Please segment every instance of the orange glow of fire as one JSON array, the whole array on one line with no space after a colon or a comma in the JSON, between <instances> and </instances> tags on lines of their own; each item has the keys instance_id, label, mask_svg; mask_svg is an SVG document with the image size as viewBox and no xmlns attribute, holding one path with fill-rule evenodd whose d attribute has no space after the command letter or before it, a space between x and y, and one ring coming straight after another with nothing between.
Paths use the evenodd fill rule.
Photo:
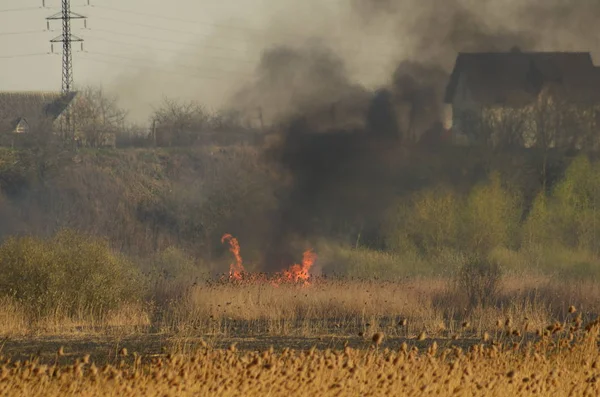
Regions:
<instances>
[{"instance_id":1,"label":"orange glow of fire","mask_svg":"<svg viewBox=\"0 0 600 397\"><path fill-rule=\"evenodd\" d=\"M302 281L307 283L310 277L309 271L314 264L318 256L311 250L304 251L303 257L302 264L296 264L292 265L289 269L283 272L284 280L297 283Z\"/></svg>"},{"instance_id":2,"label":"orange glow of fire","mask_svg":"<svg viewBox=\"0 0 600 397\"><path fill-rule=\"evenodd\" d=\"M310 271L318 256L310 249L303 253L303 259L301 264L295 264L291 266L286 270L275 274L270 280L270 284L276 287L283 283L297 284L302 283L309 286L310 275ZM236 262L230 263L229 278L231 280L240 281L244 280L257 282L261 281L268 281L261 276L248 274L243 267L242 258L240 254L240 246L238 240L230 234L226 234L222 237L221 242L230 244L229 250L234 256Z\"/></svg>"},{"instance_id":3,"label":"orange glow of fire","mask_svg":"<svg viewBox=\"0 0 600 397\"><path fill-rule=\"evenodd\" d=\"M234 256L235 260L236 261L230 264L229 277L233 280L242 280L245 270L242 263L242 258L240 254L240 246L238 240L230 234L226 234L221 238L221 243L228 242L230 246L229 250Z\"/></svg>"}]
</instances>

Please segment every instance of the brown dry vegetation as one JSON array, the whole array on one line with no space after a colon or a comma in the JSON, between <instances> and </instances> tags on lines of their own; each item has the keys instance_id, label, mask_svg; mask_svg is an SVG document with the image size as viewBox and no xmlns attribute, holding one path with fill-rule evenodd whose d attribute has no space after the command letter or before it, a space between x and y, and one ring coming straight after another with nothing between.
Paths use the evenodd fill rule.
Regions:
<instances>
[{"instance_id":1,"label":"brown dry vegetation","mask_svg":"<svg viewBox=\"0 0 600 397\"><path fill-rule=\"evenodd\" d=\"M467 349L447 343L421 341L425 336L382 349L379 345L383 334L374 334L371 348L363 349L316 350L312 349L274 351L238 352L234 344L227 349L212 349L205 343L194 353L186 355L169 354L146 358L134 352L130 357L126 348L121 349L113 364L97 366L87 354L69 364L56 364L65 353L62 347L57 350L55 364L41 364L36 358L23 362L6 360L0 369L0 394L61 396L67 394L87 396L106 395L132 396L207 395L216 394L224 396L303 395L335 396L354 395L437 395L460 396L479 394L498 396L514 395L593 396L599 393L598 380L600 376L598 344L598 320L580 328L577 316L567 323L550 325L539 337L490 339L487 335Z\"/></svg>"},{"instance_id":2,"label":"brown dry vegetation","mask_svg":"<svg viewBox=\"0 0 600 397\"><path fill-rule=\"evenodd\" d=\"M475 332L493 329L497 318L510 315L516 318L530 317L532 321L545 322L551 318L552 313L546 311L547 305L533 296L514 294L515 289L528 287L516 280L506 282L505 296L498 296L498 306L485 308L470 308L463 294L447 279L409 279L399 282L363 281L319 281L307 287L260 285L221 285L191 288L184 298L173 306L173 311L168 314L168 328L187 334L201 330L205 333L223 336L248 335L312 336L327 335L350 336L382 330L389 335L410 336L424 329L432 335L446 336L459 330L458 324L468 319L477 325L468 331ZM397 325L404 318L408 325L401 327Z\"/></svg>"},{"instance_id":3,"label":"brown dry vegetation","mask_svg":"<svg viewBox=\"0 0 600 397\"><path fill-rule=\"evenodd\" d=\"M600 315L599 254L600 213L595 204L599 198L600 163L582 157L557 167L545 190L530 181L538 180L534 165L517 178L511 176L519 166L503 166L503 157L494 158L484 168L491 174L479 175L485 152L468 158L455 151L418 160L402 159L384 168L392 171L378 182L395 190L356 218L356 209L377 195L358 182L342 193L334 187L305 192L293 201L287 197L303 193L286 171L265 161L263 151L252 147L206 148L115 151L84 151L64 157L11 150L0 151L0 238L0 354L13 359L0 371L0 393L47 393L112 394L175 394L214 392L252 395L243 388L276 394L303 381L302 393L393 394L421 393L423 384L448 395L460 384L466 393L480 387L498 395L519 391L563 395L571 381L559 377L572 376L577 382L594 379L597 349L579 332L577 348L561 349L538 340L548 325L563 324L559 333L570 347L568 328L580 313L583 324ZM219 240L225 231L239 236L246 270L254 272L280 266L270 258L282 215L289 215L301 232L282 243L283 251L300 254L309 245L319 256L310 286L217 281L216 274L226 272L232 258ZM469 349L484 340L488 349L464 356L452 350L441 356L450 343ZM88 353L97 366L112 365L94 375L89 363L72 366L65 362ZM129 355L120 366L118 352L124 346L154 361L135 362ZM426 351L436 341L438 353L397 353L404 342ZM256 352L271 346L276 349L254 364ZM48 376L56 360L63 376ZM222 350L234 341L242 353ZM346 207L339 205L347 193L354 205ZM183 354L178 359L166 359L165 352ZM323 350L301 356L311 345ZM325 352L327 348L342 352L345 344L353 350L339 353ZM503 351L516 343L522 348L515 352ZM67 357L55 353L64 344ZM525 160L536 163L535 155L524 155ZM280 213L282 207L292 207L292 213ZM569 313L570 304L578 308L577 314ZM367 350L375 339L379 349Z\"/></svg>"},{"instance_id":4,"label":"brown dry vegetation","mask_svg":"<svg viewBox=\"0 0 600 397\"><path fill-rule=\"evenodd\" d=\"M567 285L546 276L529 276L525 277L505 277L489 306L472 306L460 285L448 279L412 278L397 282L317 279L309 286L284 285L276 286L269 283L203 283L181 290L171 291L170 299L152 304L128 304L96 315L83 311L74 317L58 311L33 320L24 307L5 297L0 312L0 334L13 337L60 334L75 335L93 334L98 335L151 333L187 337L209 336L219 340L235 337L317 337L328 335L343 337L355 337L381 331L390 336L411 338L424 330L431 336L446 338L456 335L462 338L479 336L486 332L496 332L498 319L510 317L516 326L535 330L555 320L563 321L569 315L568 308L572 304L579 308L585 321L600 314L600 287L594 282L574 281ZM462 326L467 321L470 327Z\"/></svg>"}]
</instances>

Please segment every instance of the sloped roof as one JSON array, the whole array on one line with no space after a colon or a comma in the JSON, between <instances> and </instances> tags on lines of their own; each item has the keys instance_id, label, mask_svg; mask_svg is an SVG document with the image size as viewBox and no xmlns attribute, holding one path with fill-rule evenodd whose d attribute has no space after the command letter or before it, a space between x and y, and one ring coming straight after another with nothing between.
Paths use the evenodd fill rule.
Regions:
<instances>
[{"instance_id":1,"label":"sloped roof","mask_svg":"<svg viewBox=\"0 0 600 397\"><path fill-rule=\"evenodd\" d=\"M558 92L571 102L600 102L600 69L594 66L590 53L580 52L526 52L514 51L503 53L460 53L457 58L455 67L446 90L445 102L451 103L457 93L459 80L463 78L469 90L473 100L483 104L494 105L518 106L529 103L536 99L543 88L551 86L554 92Z\"/></svg>"},{"instance_id":2,"label":"sloped roof","mask_svg":"<svg viewBox=\"0 0 600 397\"><path fill-rule=\"evenodd\" d=\"M75 97L77 93L71 93L64 95L59 92L0 92L0 132L6 132L11 130L20 119L25 119L30 126L34 129L42 126L57 119L64 111Z\"/></svg>"},{"instance_id":3,"label":"sloped roof","mask_svg":"<svg viewBox=\"0 0 600 397\"><path fill-rule=\"evenodd\" d=\"M11 130L13 130L17 128L21 122L28 124L25 118L21 117L19 117L12 122L10 126L11 128Z\"/></svg>"}]
</instances>

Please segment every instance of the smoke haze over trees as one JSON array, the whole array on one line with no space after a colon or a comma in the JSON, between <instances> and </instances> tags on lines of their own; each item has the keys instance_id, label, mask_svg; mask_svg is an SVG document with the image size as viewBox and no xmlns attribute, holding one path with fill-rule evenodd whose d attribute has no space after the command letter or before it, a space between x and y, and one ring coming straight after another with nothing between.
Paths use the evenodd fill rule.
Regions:
<instances>
[{"instance_id":1,"label":"smoke haze over trees","mask_svg":"<svg viewBox=\"0 0 600 397\"><path fill-rule=\"evenodd\" d=\"M280 154L282 163L292 174L296 186L284 204L280 226L274 233L275 247L282 247L291 234L315 232L312 218L334 217L337 211L343 212L338 225L329 227L354 229L355 236L376 229L388 204L402 188L411 185L410 176L399 171L402 161L416 161L400 149L407 144L415 144L431 134L439 134L445 119L443 95L457 52L484 52L507 51L517 47L524 51L600 51L594 32L593 16L600 17L600 5L590 1L573 3L531 1L525 2L459 1L389 1L357 1L343 14L341 26L335 34L330 31L315 34L315 40L302 43L292 42L265 49L256 73L256 81L243 89L234 103L243 109L260 105L273 121L287 129ZM394 58L396 67L375 89L362 84L353 72L358 62L377 62ZM374 47L365 46L353 53L335 45L342 38L357 38L357 42L387 43L389 57L373 54L363 55ZM371 233L369 244L382 247L376 233ZM270 262L287 261L276 257L286 255L278 252ZM581 29L582 21L589 21L588 29Z\"/></svg>"},{"instance_id":2,"label":"smoke haze over trees","mask_svg":"<svg viewBox=\"0 0 600 397\"><path fill-rule=\"evenodd\" d=\"M358 0L345 4L281 1L269 11L255 9L247 15L262 23L260 33L250 33L245 50L261 57L255 61L237 64L245 76L212 83L203 91L193 84L167 96L176 100L156 104L155 119L182 140L171 149L149 149L100 154L92 151L42 156L35 152L4 151L0 180L3 195L0 210L8 218L1 228L4 235L19 233L50 234L65 227L107 237L116 248L133 256L150 256L175 246L218 270L220 256L227 253L218 240L226 231L239 237L245 254L258 270L276 270L298 261L299 246L314 246L330 253L318 264L324 271L345 269L337 264L362 251L407 256L388 262L398 268L454 250L458 252L477 250L489 255L500 248L522 253L524 231L531 241L547 243L529 216L533 214L547 223L544 197L558 206L569 202L551 189L563 179L573 156L520 150L495 152L485 147L457 148L424 138L439 135L445 118L443 94L458 51L507 51L516 46L525 51L590 51L599 56L596 21L600 18L600 4L592 1L502 1ZM270 138L264 145L196 145L198 137L188 135L191 124L218 130L217 125L242 124L251 119L255 130L263 121ZM135 106L149 93L156 95L162 83L143 73L138 76L123 75L115 84L124 107ZM582 248L595 264L595 247L588 236L569 243L565 250ZM219 104L225 111L220 119L200 105L213 106L211 95L229 93ZM581 219L573 220L567 207L560 221L591 234ZM439 230L430 222L441 214L449 215ZM579 167L594 176L594 165ZM225 115L240 115L232 123ZM224 33L216 29L211 40Z\"/></svg>"},{"instance_id":3,"label":"smoke haze over trees","mask_svg":"<svg viewBox=\"0 0 600 397\"><path fill-rule=\"evenodd\" d=\"M351 85L360 85L371 91L389 85L399 64L406 61L438 67L449 74L457 51L505 51L517 45L524 50L591 50L598 56L595 22L599 15L597 2L587 0L565 2L560 0L492 1L451 0L441 4L435 1L398 0L390 1L357 0L345 2L326 2L311 0L300 3L289 0L282 0L274 7L270 4L261 5L254 1L237 4L235 11L225 7L219 11L208 8L191 11L188 19L209 19L215 23L207 28L207 36L190 41L196 48L186 47L177 55L159 62L165 68L183 62L198 69L201 79L142 70L135 73L125 72L109 86L122 98L123 103L139 121L146 121L152 104L158 104L164 96L194 100L213 109L227 106L237 97L241 87L251 86L254 79L261 80L261 68L256 72L262 53L277 48L302 51L307 48L326 48L342 61ZM265 98L264 109L265 120L271 120L280 114L280 109L267 110L269 104ZM257 103L245 102L246 107L252 107L253 117ZM218 50L217 46L231 51ZM224 73L212 73L215 69Z\"/></svg>"}]
</instances>

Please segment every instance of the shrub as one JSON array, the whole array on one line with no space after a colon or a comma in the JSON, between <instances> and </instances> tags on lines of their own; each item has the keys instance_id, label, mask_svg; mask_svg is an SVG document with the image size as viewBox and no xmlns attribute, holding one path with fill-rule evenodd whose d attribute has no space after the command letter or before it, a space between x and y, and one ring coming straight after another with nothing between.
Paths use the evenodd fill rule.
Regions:
<instances>
[{"instance_id":1,"label":"shrub","mask_svg":"<svg viewBox=\"0 0 600 397\"><path fill-rule=\"evenodd\" d=\"M477 257L472 257L460 270L458 276L458 285L462 293L466 295L471 308L484 307L493 304L498 296L502 274L501 268L497 262Z\"/></svg>"},{"instance_id":2,"label":"shrub","mask_svg":"<svg viewBox=\"0 0 600 397\"><path fill-rule=\"evenodd\" d=\"M548 203L548 198L544 192L542 192L537 195L533 201L531 209L523 226L523 244L525 247L529 247L541 245L545 245L552 242L554 239L553 233L551 229L551 215Z\"/></svg>"},{"instance_id":3,"label":"shrub","mask_svg":"<svg viewBox=\"0 0 600 397\"><path fill-rule=\"evenodd\" d=\"M457 243L458 232L459 228L461 199L455 193L447 189L439 188L416 193L408 203L401 199L390 211L386 227L387 231L386 238L387 246L397 252L405 252L416 248L421 254L436 254L448 247L455 247Z\"/></svg>"},{"instance_id":4,"label":"shrub","mask_svg":"<svg viewBox=\"0 0 600 397\"><path fill-rule=\"evenodd\" d=\"M193 259L181 250L175 247L170 247L165 250L155 255L153 262L153 267L152 272L166 280L177 281L183 280L192 282L194 278L198 277L199 270L194 263Z\"/></svg>"},{"instance_id":5,"label":"shrub","mask_svg":"<svg viewBox=\"0 0 600 397\"><path fill-rule=\"evenodd\" d=\"M433 274L429 267L415 254L408 252L400 254L393 253L361 247L356 248L341 244L331 243L322 243L316 248L319 255L318 263L321 270L325 275L363 279L376 279L393 280L412 275Z\"/></svg>"},{"instance_id":6,"label":"shrub","mask_svg":"<svg viewBox=\"0 0 600 397\"><path fill-rule=\"evenodd\" d=\"M575 159L566 171L564 176L556 185L549 196L543 192L538 195L534 201L530 212L524 225L524 243L529 250L550 250L569 251L572 257L582 255L590 257L600 254L600 246L597 238L600 234L600 212L598 208L600 204L600 168L589 161L584 155ZM567 256L567 260L563 265L574 262ZM581 271L586 266L579 266Z\"/></svg>"},{"instance_id":7,"label":"shrub","mask_svg":"<svg viewBox=\"0 0 600 397\"><path fill-rule=\"evenodd\" d=\"M139 272L123 257L113 252L106 241L85 236L73 231L63 231L48 239L30 237L10 238L0 246L0 295L9 296L24 306L33 317L40 317L52 314L62 314L72 316L85 312L101 315L122 304L138 300L141 296L143 285Z\"/></svg>"},{"instance_id":8,"label":"shrub","mask_svg":"<svg viewBox=\"0 0 600 397\"><path fill-rule=\"evenodd\" d=\"M510 248L518 245L522 209L520 195L502 185L499 174L492 174L489 182L474 187L465 199L448 188L432 188L414 194L410 201L400 200L389 212L384 226L387 246L397 252L416 252L427 259L449 250L454 251L473 252L485 256L494 249L500 247Z\"/></svg>"},{"instance_id":9,"label":"shrub","mask_svg":"<svg viewBox=\"0 0 600 397\"><path fill-rule=\"evenodd\" d=\"M498 174L492 174L489 183L474 188L469 195L465 209L464 224L464 251L469 252L475 252L479 254L486 255L496 247L510 247L516 243L520 226L520 221L522 210L520 199L517 194L505 188L502 184Z\"/></svg>"},{"instance_id":10,"label":"shrub","mask_svg":"<svg viewBox=\"0 0 600 397\"><path fill-rule=\"evenodd\" d=\"M598 208L600 204L600 169L596 166L592 165L586 157L582 156L574 160L567 170L564 178L558 183L553 192L549 206L551 217L550 227L555 237L560 243L573 248L591 250L598 254L597 237L600 232L600 220Z\"/></svg>"},{"instance_id":11,"label":"shrub","mask_svg":"<svg viewBox=\"0 0 600 397\"><path fill-rule=\"evenodd\" d=\"M151 285L148 298L156 303L162 304L167 302L176 298L180 298L187 289L195 283L209 279L210 271L207 267L197 265L192 258L183 251L175 247L170 247L165 250L155 255L150 261L149 278Z\"/></svg>"},{"instance_id":12,"label":"shrub","mask_svg":"<svg viewBox=\"0 0 600 397\"><path fill-rule=\"evenodd\" d=\"M553 245L540 245L530 246L522 251L530 269L557 277L565 282L576 280L581 280L596 281L600 279L600 258L589 250L573 249L557 243Z\"/></svg>"}]
</instances>

